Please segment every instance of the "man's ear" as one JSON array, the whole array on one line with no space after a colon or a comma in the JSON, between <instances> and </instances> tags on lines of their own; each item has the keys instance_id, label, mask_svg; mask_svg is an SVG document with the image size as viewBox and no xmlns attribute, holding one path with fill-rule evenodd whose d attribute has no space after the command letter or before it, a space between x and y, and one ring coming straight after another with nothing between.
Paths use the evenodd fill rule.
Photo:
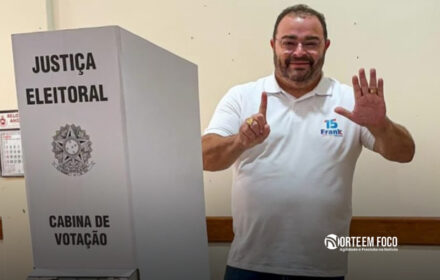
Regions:
<instances>
[{"instance_id":1,"label":"man's ear","mask_svg":"<svg viewBox=\"0 0 440 280\"><path fill-rule=\"evenodd\" d=\"M331 42L328 38L325 42L325 49L326 51L329 47L331 43Z\"/></svg>"},{"instance_id":2,"label":"man's ear","mask_svg":"<svg viewBox=\"0 0 440 280\"><path fill-rule=\"evenodd\" d=\"M271 39L270 42L270 44L273 50L274 50L274 46L275 48L274 43L275 45L274 39Z\"/></svg>"}]
</instances>

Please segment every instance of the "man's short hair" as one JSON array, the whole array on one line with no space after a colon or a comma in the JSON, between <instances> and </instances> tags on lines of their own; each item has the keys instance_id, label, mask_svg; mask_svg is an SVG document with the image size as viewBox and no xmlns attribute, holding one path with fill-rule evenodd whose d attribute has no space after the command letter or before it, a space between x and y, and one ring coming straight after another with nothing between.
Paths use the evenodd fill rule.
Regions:
<instances>
[{"instance_id":1,"label":"man's short hair","mask_svg":"<svg viewBox=\"0 0 440 280\"><path fill-rule=\"evenodd\" d=\"M276 37L277 29L280 22L284 17L290 14L294 14L301 17L304 16L316 16L320 22L322 26L324 35L324 39L327 40L327 29L324 15L306 5L302 4L298 4L287 8L282 11L278 16L274 27L273 34L273 39L277 38Z\"/></svg>"}]
</instances>

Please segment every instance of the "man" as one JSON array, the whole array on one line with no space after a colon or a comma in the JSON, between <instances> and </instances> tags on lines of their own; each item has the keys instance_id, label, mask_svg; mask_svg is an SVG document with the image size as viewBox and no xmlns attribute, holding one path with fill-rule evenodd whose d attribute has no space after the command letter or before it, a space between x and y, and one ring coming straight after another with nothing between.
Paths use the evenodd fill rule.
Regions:
<instances>
[{"instance_id":1,"label":"man","mask_svg":"<svg viewBox=\"0 0 440 280\"><path fill-rule=\"evenodd\" d=\"M323 75L322 68L330 41L327 37L326 23L323 15L304 5L297 5L286 9L278 16L270 43L274 54L275 74L259 80L232 88L220 102L202 140L204 169L212 171L225 169L233 164L232 211L235 237L230 250L225 279L301 279L306 276L318 279L342 279L347 271L347 254L336 250L329 250L324 245L324 238L329 234L348 236L351 217L351 192L354 167L363 146L380 154L387 159L400 162L412 161L415 145L408 131L402 126L391 121L386 114L382 79L377 79L375 69L370 70L368 82L363 68L352 79L353 89Z\"/></svg>"}]
</instances>

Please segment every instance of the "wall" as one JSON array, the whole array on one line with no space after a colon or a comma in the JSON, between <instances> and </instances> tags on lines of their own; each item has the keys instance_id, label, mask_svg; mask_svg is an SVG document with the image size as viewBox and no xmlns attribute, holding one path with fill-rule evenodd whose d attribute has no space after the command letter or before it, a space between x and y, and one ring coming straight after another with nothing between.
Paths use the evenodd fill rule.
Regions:
<instances>
[{"instance_id":1,"label":"wall","mask_svg":"<svg viewBox=\"0 0 440 280\"><path fill-rule=\"evenodd\" d=\"M385 79L385 94L389 118L405 125L415 138L417 149L413 162L404 165L388 162L372 152L364 151L358 162L353 187L353 214L369 216L440 216L440 180L436 173L440 166L440 151L436 141L439 137L437 105L440 100L440 94L436 81L440 59L440 2L436 0L414 2L388 1L311 0L303 2L326 14L331 43L326 59L325 74L348 84L359 67L376 67L379 75ZM59 1L53 0L53 26L58 29L108 25L119 25L199 65L199 78L201 129L206 127L218 101L231 86L269 74L273 71L272 54L269 43L274 21L280 10L298 1L205 0L179 1L165 1L67 0ZM0 215L4 216L5 239L0 245L0 276L7 271L16 271L20 265L30 270L29 241L27 219L22 179L0 180ZM439 271L434 261L440 259L440 250L436 247L403 247L396 255L350 254L350 279L389 279L390 274L410 277L409 266L416 273L425 273L425 280ZM0 69L4 80L1 84L0 109L10 109L16 107L12 75L12 63L9 33L34 31L45 27L44 1L21 1L9 4L1 31L0 48L6 59ZM231 175L229 171L204 173L207 216L230 215L230 191ZM220 279L229 244L217 244L210 247L213 279ZM14 248L25 262L11 259L8 266L4 265L6 248ZM11 237L20 233L26 242L14 244ZM375 276L371 273L383 273L383 277Z\"/></svg>"}]
</instances>

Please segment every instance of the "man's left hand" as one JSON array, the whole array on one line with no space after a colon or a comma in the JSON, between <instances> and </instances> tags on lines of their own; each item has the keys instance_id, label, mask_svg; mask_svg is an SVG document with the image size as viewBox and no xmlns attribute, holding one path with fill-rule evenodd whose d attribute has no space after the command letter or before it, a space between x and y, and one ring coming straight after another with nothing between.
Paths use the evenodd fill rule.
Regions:
<instances>
[{"instance_id":1,"label":"man's left hand","mask_svg":"<svg viewBox=\"0 0 440 280\"><path fill-rule=\"evenodd\" d=\"M386 110L383 89L383 80L381 78L377 81L375 68L370 69L370 79L369 84L366 78L365 71L363 68L359 70L359 78L355 74L352 78L353 90L354 88L355 103L354 110L351 112L344 108L340 107L335 108L335 112L345 117L358 124L371 129L381 128L387 125Z\"/></svg>"},{"instance_id":2,"label":"man's left hand","mask_svg":"<svg viewBox=\"0 0 440 280\"><path fill-rule=\"evenodd\" d=\"M359 69L359 77L355 75L352 79L355 101L354 110L351 112L341 107L335 108L335 112L368 129L375 136L375 141L373 149L389 160L400 162L408 162L412 160L415 152L415 144L410 134L406 128L393 122L386 117L386 109L383 90L383 79L377 80L375 68L370 70L370 82L367 81L364 69Z\"/></svg>"}]
</instances>

